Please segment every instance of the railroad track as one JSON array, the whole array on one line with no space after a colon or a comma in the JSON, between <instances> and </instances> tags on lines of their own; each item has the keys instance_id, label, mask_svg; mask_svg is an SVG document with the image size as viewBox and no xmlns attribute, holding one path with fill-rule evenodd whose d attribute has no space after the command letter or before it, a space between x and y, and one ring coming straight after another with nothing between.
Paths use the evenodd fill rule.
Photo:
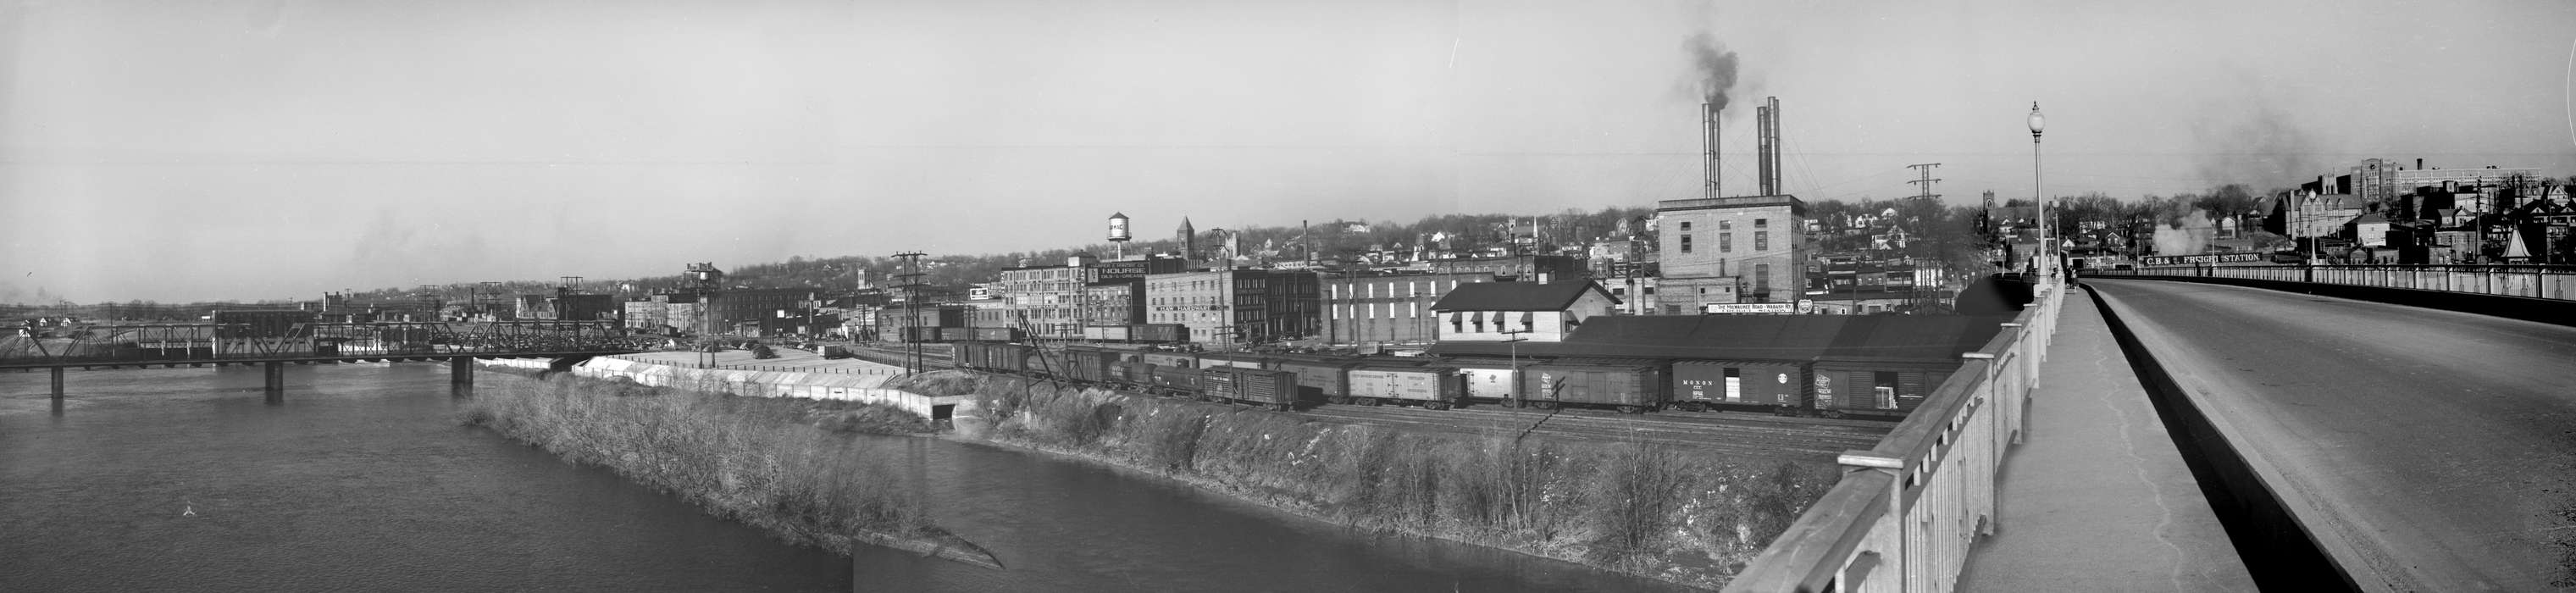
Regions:
<instances>
[{"instance_id":1,"label":"railroad track","mask_svg":"<svg viewBox=\"0 0 2576 593\"><path fill-rule=\"evenodd\" d=\"M1501 408L1472 408L1441 411L1388 407L1326 406L1300 412L1309 418L1336 423L1396 425L1425 430L1463 434L1533 436L1593 441L1632 442L1695 448L1728 455L1769 458L1829 458L1844 451L1872 447L1894 425L1854 426L1782 422L1764 417L1736 417L1658 418L1653 416L1590 414L1568 411L1547 412Z\"/></svg>"}]
</instances>

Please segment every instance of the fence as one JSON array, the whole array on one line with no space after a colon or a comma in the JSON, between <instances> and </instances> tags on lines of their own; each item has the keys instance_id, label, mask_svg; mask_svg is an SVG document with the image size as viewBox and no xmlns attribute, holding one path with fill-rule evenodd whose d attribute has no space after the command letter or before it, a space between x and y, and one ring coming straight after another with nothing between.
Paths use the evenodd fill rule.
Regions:
<instances>
[{"instance_id":1,"label":"fence","mask_svg":"<svg viewBox=\"0 0 2576 593\"><path fill-rule=\"evenodd\" d=\"M1873 449L1844 452L1837 461L1845 467L1844 477L1756 557L1725 590L1732 592L1811 591L1940 591L1954 586L1976 536L1994 532L1995 474L2008 447L2020 440L2031 387L2035 384L2062 304L2062 283L2045 278L2034 286L2034 301L1979 351L1964 354L1964 364Z\"/></svg>"},{"instance_id":2,"label":"fence","mask_svg":"<svg viewBox=\"0 0 2576 593\"><path fill-rule=\"evenodd\" d=\"M2134 270L2087 270L2086 274L2107 277L2130 276L2184 276L2246 279L2365 286L2565 300L2576 300L2576 266L2560 265L2331 265L2307 266L2202 264L2144 267Z\"/></svg>"}]
</instances>

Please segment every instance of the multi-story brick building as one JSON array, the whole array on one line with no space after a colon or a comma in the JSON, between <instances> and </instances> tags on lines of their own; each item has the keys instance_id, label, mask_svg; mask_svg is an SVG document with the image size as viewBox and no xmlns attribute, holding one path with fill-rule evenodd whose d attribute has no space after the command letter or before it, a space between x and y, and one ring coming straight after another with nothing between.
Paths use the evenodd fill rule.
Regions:
<instances>
[{"instance_id":1,"label":"multi-story brick building","mask_svg":"<svg viewBox=\"0 0 2576 593\"><path fill-rule=\"evenodd\" d=\"M1239 269L1150 275L1145 279L1146 323L1180 323L1188 327L1190 341L1205 343L1254 343L1316 335L1321 329L1321 308L1316 274L1300 271Z\"/></svg>"},{"instance_id":2,"label":"multi-story brick building","mask_svg":"<svg viewBox=\"0 0 2576 593\"><path fill-rule=\"evenodd\" d=\"M1493 273L1475 272L1454 274L1328 275L1321 279L1325 314L1323 338L1331 344L1384 343L1417 343L1433 341L1437 338L1436 315L1431 309L1432 304L1462 284L1493 282L1497 277Z\"/></svg>"},{"instance_id":3,"label":"multi-story brick building","mask_svg":"<svg viewBox=\"0 0 2576 593\"><path fill-rule=\"evenodd\" d=\"M1722 303L1793 303L1807 286L1804 276L1808 250L1805 238L1806 206L1791 195L1664 200L1657 205L1661 278L1658 284L1658 300L1667 314L1703 310L1704 305Z\"/></svg>"}]
</instances>

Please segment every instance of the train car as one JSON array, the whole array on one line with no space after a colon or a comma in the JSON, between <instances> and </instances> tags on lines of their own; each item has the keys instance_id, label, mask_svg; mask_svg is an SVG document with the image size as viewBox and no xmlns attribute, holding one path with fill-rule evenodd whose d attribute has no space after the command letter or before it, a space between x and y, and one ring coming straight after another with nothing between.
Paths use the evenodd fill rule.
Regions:
<instances>
[{"instance_id":1,"label":"train car","mask_svg":"<svg viewBox=\"0 0 2576 593\"><path fill-rule=\"evenodd\" d=\"M989 342L1020 342L1025 341L1025 333L1017 328L1005 327L977 327L968 329L974 340Z\"/></svg>"},{"instance_id":2,"label":"train car","mask_svg":"<svg viewBox=\"0 0 2576 593\"><path fill-rule=\"evenodd\" d=\"M1298 387L1295 374L1287 371L1225 366L1197 369L1201 377L1201 399L1251 404L1288 412L1296 407Z\"/></svg>"},{"instance_id":3,"label":"train car","mask_svg":"<svg viewBox=\"0 0 2576 593\"><path fill-rule=\"evenodd\" d=\"M1399 366L1361 364L1347 370L1349 389L1347 399L1367 405L1412 404L1435 410L1444 410L1465 403L1466 385L1457 369L1440 366L1407 365Z\"/></svg>"},{"instance_id":4,"label":"train car","mask_svg":"<svg viewBox=\"0 0 2576 593\"><path fill-rule=\"evenodd\" d=\"M1146 363L1164 367L1189 368L1198 368L1197 355L1189 353L1159 352L1146 351L1138 353L1137 359Z\"/></svg>"},{"instance_id":5,"label":"train car","mask_svg":"<svg viewBox=\"0 0 2576 593\"><path fill-rule=\"evenodd\" d=\"M1108 370L1110 384L1117 387L1150 392L1153 384L1153 365L1137 361L1130 360L1110 363Z\"/></svg>"},{"instance_id":6,"label":"train car","mask_svg":"<svg viewBox=\"0 0 2576 593\"><path fill-rule=\"evenodd\" d=\"M943 327L937 329L935 341L948 342L959 342L975 340L974 328L966 327Z\"/></svg>"},{"instance_id":7,"label":"train car","mask_svg":"<svg viewBox=\"0 0 2576 593\"><path fill-rule=\"evenodd\" d=\"M1813 364L1814 408L1825 415L1833 417L1856 416L1892 419L1901 419L1915 408L1955 370L1957 366L1917 362L1876 362L1820 360Z\"/></svg>"},{"instance_id":8,"label":"train car","mask_svg":"<svg viewBox=\"0 0 2576 593\"><path fill-rule=\"evenodd\" d=\"M1165 396L1198 398L1202 396L1202 377L1198 369L1187 367L1178 367L1158 365L1149 362L1138 366L1144 366L1148 381L1145 386L1152 393Z\"/></svg>"},{"instance_id":9,"label":"train car","mask_svg":"<svg viewBox=\"0 0 2576 593\"><path fill-rule=\"evenodd\" d=\"M1250 353L1218 352L1196 354L1200 368L1210 368L1227 367L1257 369L1271 368L1271 357Z\"/></svg>"},{"instance_id":10,"label":"train car","mask_svg":"<svg viewBox=\"0 0 2576 593\"><path fill-rule=\"evenodd\" d=\"M1495 361L1476 359L1446 359L1436 363L1456 369L1470 402L1509 404L1512 400L1518 375L1507 361Z\"/></svg>"},{"instance_id":11,"label":"train car","mask_svg":"<svg viewBox=\"0 0 2576 593\"><path fill-rule=\"evenodd\" d=\"M1348 403L1349 383L1347 372L1355 363L1348 358L1291 356L1275 359L1270 367L1294 373L1297 377L1298 395L1301 401L1320 402Z\"/></svg>"},{"instance_id":12,"label":"train car","mask_svg":"<svg viewBox=\"0 0 2576 593\"><path fill-rule=\"evenodd\" d=\"M1771 412L1781 415L1804 415L1813 413L1813 403L1809 391L1813 379L1806 363L1767 361L1684 360L1672 363L1672 390L1665 407L1701 411L1712 409L1728 409Z\"/></svg>"},{"instance_id":13,"label":"train car","mask_svg":"<svg viewBox=\"0 0 2576 593\"><path fill-rule=\"evenodd\" d=\"M1131 327L1124 325L1114 326L1087 326L1082 329L1082 337L1087 340L1105 342L1126 342L1131 341Z\"/></svg>"},{"instance_id":14,"label":"train car","mask_svg":"<svg viewBox=\"0 0 2576 593\"><path fill-rule=\"evenodd\" d=\"M1030 372L1029 359L1034 353L1034 347L1018 344L966 341L955 343L954 365L958 368L1004 373L1026 374Z\"/></svg>"},{"instance_id":15,"label":"train car","mask_svg":"<svg viewBox=\"0 0 2576 593\"><path fill-rule=\"evenodd\" d=\"M1527 404L1542 409L1554 409L1560 407L1595 407L1612 408L1624 413L1638 413L1660 407L1669 391L1664 365L1642 364L1638 361L1557 361L1521 365L1522 393Z\"/></svg>"},{"instance_id":16,"label":"train car","mask_svg":"<svg viewBox=\"0 0 2576 593\"><path fill-rule=\"evenodd\" d=\"M1117 351L1097 347L1072 345L1058 351L1062 360L1060 374L1075 381L1097 384L1111 384L1116 381L1109 368L1120 360Z\"/></svg>"},{"instance_id":17,"label":"train car","mask_svg":"<svg viewBox=\"0 0 2576 593\"><path fill-rule=\"evenodd\" d=\"M1134 324L1130 326L1130 341L1141 343L1176 343L1188 341L1188 332L1184 324L1166 323L1158 324Z\"/></svg>"}]
</instances>

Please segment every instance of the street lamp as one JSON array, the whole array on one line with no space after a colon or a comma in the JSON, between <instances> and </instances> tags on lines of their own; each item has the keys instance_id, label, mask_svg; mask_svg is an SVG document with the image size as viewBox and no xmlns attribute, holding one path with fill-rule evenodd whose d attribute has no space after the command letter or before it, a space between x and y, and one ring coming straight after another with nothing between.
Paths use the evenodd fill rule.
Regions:
<instances>
[{"instance_id":1,"label":"street lamp","mask_svg":"<svg viewBox=\"0 0 2576 593\"><path fill-rule=\"evenodd\" d=\"M2047 260L2039 266L2042 276L2053 276L2056 257L2054 247L2050 242L2048 233L2051 222L2047 208L2048 200L2041 182L2040 142L2044 127L2044 119L2035 100L2027 120L2034 146L2034 187L2040 221L2039 236L2040 254L2045 254Z\"/></svg>"}]
</instances>

